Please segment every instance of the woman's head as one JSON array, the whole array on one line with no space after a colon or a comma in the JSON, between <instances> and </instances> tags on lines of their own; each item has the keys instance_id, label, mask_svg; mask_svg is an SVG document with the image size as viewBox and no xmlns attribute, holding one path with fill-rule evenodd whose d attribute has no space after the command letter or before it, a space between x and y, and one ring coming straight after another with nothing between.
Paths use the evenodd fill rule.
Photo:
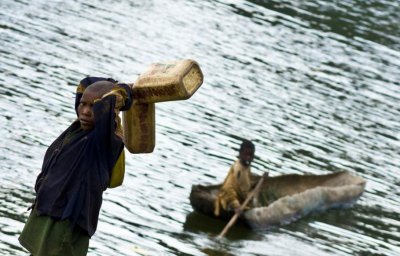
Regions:
<instances>
[{"instance_id":1,"label":"woman's head","mask_svg":"<svg viewBox=\"0 0 400 256\"><path fill-rule=\"evenodd\" d=\"M98 81L88 86L83 93L78 106L77 113L78 111L78 116L82 129L87 130L93 129L95 121L93 111L93 105L96 100L101 98L105 94L113 89L114 85L112 82L106 81Z\"/></svg>"}]
</instances>

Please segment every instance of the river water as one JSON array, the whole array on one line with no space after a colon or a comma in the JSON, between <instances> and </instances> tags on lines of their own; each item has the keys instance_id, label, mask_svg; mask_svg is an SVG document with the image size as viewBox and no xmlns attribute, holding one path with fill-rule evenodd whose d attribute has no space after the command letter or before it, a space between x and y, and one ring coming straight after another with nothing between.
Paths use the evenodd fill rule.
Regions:
<instances>
[{"instance_id":1,"label":"river water","mask_svg":"<svg viewBox=\"0 0 400 256\"><path fill-rule=\"evenodd\" d=\"M152 154L127 155L127 172L123 186L105 191L98 229L90 243L89 255L400 255L400 35L400 1L379 0L313 1L233 1L99 0L87 1L1 0L0 5L0 179L0 255L28 255L19 245L17 238L28 215L26 209L34 198L33 184L40 169L46 147L76 118L73 107L75 86L86 75L111 77L124 82L132 82L153 62L190 58L199 62L205 77L203 85L189 100L156 104L156 148ZM208 184L222 182L243 138L254 140L257 155L253 165L253 173L269 172L271 176L292 173L324 174L345 169L367 180L366 191L352 208L311 215L289 225L268 230L252 231L244 227L234 227L224 239L214 239L226 223L194 213L188 199L192 184Z\"/></svg>"}]
</instances>

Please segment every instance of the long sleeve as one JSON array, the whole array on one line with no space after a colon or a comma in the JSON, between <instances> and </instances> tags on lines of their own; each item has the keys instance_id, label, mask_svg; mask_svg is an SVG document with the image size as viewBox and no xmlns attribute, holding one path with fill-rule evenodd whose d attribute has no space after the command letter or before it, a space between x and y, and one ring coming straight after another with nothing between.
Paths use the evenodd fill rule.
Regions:
<instances>
[{"instance_id":1,"label":"long sleeve","mask_svg":"<svg viewBox=\"0 0 400 256\"><path fill-rule=\"evenodd\" d=\"M119 85L106 94L99 100L94 103L93 110L95 121L94 137L96 137L96 149L100 158L109 159L108 168L111 176L111 171L115 164L123 148L123 136L120 117L119 116L120 109L125 109L130 106L131 98L130 88L124 84L119 84Z\"/></svg>"}]
</instances>

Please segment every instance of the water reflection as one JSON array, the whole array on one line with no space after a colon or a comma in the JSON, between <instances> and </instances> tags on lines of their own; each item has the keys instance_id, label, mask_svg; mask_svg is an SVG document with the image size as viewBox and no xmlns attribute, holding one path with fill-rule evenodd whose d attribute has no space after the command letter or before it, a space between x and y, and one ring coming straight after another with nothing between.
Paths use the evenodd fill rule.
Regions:
<instances>
[{"instance_id":1,"label":"water reflection","mask_svg":"<svg viewBox=\"0 0 400 256\"><path fill-rule=\"evenodd\" d=\"M78 0L70 3L14 1L5 0L0 5L0 58L0 128L0 170L2 174L0 185L0 251L6 255L24 255L16 240L33 198L33 185L47 146L76 116L73 107L73 94L76 83L86 75L100 75L130 82L152 62L182 58L193 58L199 62L205 75L205 83L189 101L157 104L157 145L152 155L127 155L127 172L123 187L106 191L98 231L92 240L89 255L201 255L309 255L400 254L398 231L400 204L398 187L400 115L399 98L399 4L385 0L341 2L319 1L183 1L172 4L165 0L132 2L126 1L94 1L89 4ZM342 170L353 171L367 180L366 191L354 208L309 216L288 226L268 231L250 231L242 227L234 227L226 239L216 242L214 238L225 224L193 213L188 198L192 184L221 182L235 157L240 138L251 138L257 146L254 173L269 171L272 176L288 173L310 173L319 174Z\"/></svg>"},{"instance_id":2,"label":"water reflection","mask_svg":"<svg viewBox=\"0 0 400 256\"><path fill-rule=\"evenodd\" d=\"M400 33L399 27L395 25L395 20L399 18L399 14L400 6L389 1L376 0L367 2L365 1L339 2L334 3L321 1L302 1L295 3L288 1L258 1L251 0L247 1L262 7L269 11L273 11L277 13L297 18L305 23L307 27L317 30L332 32L350 38L360 37L389 47L394 49L399 50L399 42L397 37ZM256 18L263 18L263 12L256 12ZM387 17L382 19L383 15Z\"/></svg>"}]
</instances>

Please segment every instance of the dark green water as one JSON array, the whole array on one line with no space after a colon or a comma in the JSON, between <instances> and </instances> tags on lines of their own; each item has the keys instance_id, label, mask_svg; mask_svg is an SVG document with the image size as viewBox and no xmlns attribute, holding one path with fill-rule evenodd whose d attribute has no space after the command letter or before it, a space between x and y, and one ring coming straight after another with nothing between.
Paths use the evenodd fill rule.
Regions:
<instances>
[{"instance_id":1,"label":"dark green water","mask_svg":"<svg viewBox=\"0 0 400 256\"><path fill-rule=\"evenodd\" d=\"M54 1L2 0L0 4L0 148L0 255L28 255L19 245L17 239L27 215L26 209L34 197L33 188L46 148L75 117L73 108L75 85L86 75L109 76L124 82L132 82L150 63L191 57L199 62L205 77L204 85L188 101L161 103L156 105L157 143L153 154L128 155L125 181L122 187L106 191L98 229L90 244L89 255L400 255L400 159L400 25L400 2L394 1L162 1ZM226 239L215 240L225 223L192 212L188 198L192 184L221 182L235 158L241 137L255 141L257 156L252 170L258 174L268 170L271 176L292 173L323 174L345 169L367 180L366 190L354 207L344 210L333 210L309 216L289 225L266 231L251 231L242 226L232 229Z\"/></svg>"}]
</instances>

